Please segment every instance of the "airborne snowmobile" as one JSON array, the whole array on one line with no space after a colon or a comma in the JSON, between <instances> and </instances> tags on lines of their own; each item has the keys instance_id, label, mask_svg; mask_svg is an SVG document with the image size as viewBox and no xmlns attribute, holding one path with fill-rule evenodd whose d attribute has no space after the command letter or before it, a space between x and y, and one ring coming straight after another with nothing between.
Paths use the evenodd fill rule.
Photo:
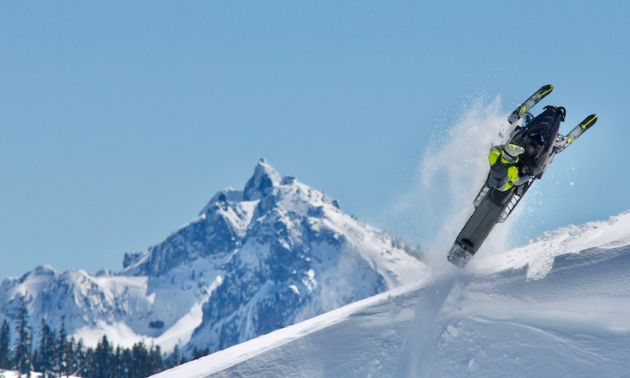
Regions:
<instances>
[{"instance_id":1,"label":"airborne snowmobile","mask_svg":"<svg viewBox=\"0 0 630 378\"><path fill-rule=\"evenodd\" d=\"M530 180L519 186L514 186L505 191L501 191L493 187L490 172L486 182L479 192L474 201L475 211L457 237L448 255L448 260L458 267L463 268L478 250L496 224L505 222L536 179L540 179L543 175L556 154L562 151L596 123L598 115L594 114L587 117L566 136L559 133L560 124L564 121L566 113L565 108L550 105L545 107L543 112L535 117L529 112L531 108L550 93L553 89L553 85L545 85L518 107L508 118L508 122L513 125L522 118L522 126L516 126L510 135L508 143L525 148L516 165L521 176L528 175Z\"/></svg>"}]
</instances>

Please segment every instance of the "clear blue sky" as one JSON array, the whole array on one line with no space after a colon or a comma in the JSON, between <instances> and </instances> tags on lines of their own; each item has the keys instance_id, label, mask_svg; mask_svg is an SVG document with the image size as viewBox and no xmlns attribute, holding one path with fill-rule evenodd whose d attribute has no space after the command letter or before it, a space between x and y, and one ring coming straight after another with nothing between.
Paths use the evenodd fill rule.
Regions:
<instances>
[{"instance_id":1,"label":"clear blue sky","mask_svg":"<svg viewBox=\"0 0 630 378\"><path fill-rule=\"evenodd\" d=\"M410 227L396 230L383 215L391 203L413 187L422 152L434 127L457 119L466 100L483 92L490 100L500 94L506 112L544 83L557 86L549 102L568 107L567 128L594 111L601 116L596 128L554 162L555 180L539 186L553 200L545 202L544 217L529 236L567 224L605 219L630 208L627 145L630 135L627 119L630 79L630 2L566 1L434 1L347 1L335 2L291 1L133 1L0 2L0 278L20 275L44 262L57 269L120 270L124 252L143 251L194 218L215 192L228 186L243 187L259 158L264 157L283 175L289 174L339 200L344 211L417 243L423 243Z\"/></svg>"}]
</instances>

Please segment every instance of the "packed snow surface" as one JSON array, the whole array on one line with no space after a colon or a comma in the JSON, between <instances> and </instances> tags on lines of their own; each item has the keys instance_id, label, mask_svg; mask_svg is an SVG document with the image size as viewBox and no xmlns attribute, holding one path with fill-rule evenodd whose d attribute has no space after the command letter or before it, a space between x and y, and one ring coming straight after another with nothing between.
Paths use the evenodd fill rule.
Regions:
<instances>
[{"instance_id":1,"label":"packed snow surface","mask_svg":"<svg viewBox=\"0 0 630 378\"><path fill-rule=\"evenodd\" d=\"M230 348L159 374L155 378L210 377L518 377L551 376L565 377L627 376L630 363L630 211L604 221L566 227L543 235L526 246L493 256L477 256L467 270L460 270L447 264L437 269L429 282L408 285L358 302Z\"/></svg>"}]
</instances>

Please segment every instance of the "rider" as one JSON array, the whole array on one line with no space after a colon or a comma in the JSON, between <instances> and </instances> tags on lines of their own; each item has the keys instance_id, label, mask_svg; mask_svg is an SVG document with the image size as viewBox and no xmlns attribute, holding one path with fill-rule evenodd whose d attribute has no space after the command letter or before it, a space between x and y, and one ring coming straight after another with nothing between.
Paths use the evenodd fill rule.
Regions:
<instances>
[{"instance_id":1,"label":"rider","mask_svg":"<svg viewBox=\"0 0 630 378\"><path fill-rule=\"evenodd\" d=\"M487 184L491 187L503 192L509 190L510 188L524 184L531 178L527 175L520 176L518 167L516 165L519 160L519 156L525 151L523 147L512 144L505 145L493 146L490 151L489 158L489 162L491 166Z\"/></svg>"}]
</instances>

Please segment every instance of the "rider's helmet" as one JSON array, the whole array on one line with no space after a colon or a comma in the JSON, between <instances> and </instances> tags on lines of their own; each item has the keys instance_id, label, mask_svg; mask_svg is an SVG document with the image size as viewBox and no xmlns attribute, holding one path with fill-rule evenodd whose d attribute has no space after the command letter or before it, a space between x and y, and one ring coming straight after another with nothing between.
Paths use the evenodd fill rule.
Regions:
<instances>
[{"instance_id":1,"label":"rider's helmet","mask_svg":"<svg viewBox=\"0 0 630 378\"><path fill-rule=\"evenodd\" d=\"M525 151L523 147L516 145L512 144L508 144L504 146L503 151L502 157L507 161L513 163L517 162L518 160L518 156L524 152Z\"/></svg>"}]
</instances>

